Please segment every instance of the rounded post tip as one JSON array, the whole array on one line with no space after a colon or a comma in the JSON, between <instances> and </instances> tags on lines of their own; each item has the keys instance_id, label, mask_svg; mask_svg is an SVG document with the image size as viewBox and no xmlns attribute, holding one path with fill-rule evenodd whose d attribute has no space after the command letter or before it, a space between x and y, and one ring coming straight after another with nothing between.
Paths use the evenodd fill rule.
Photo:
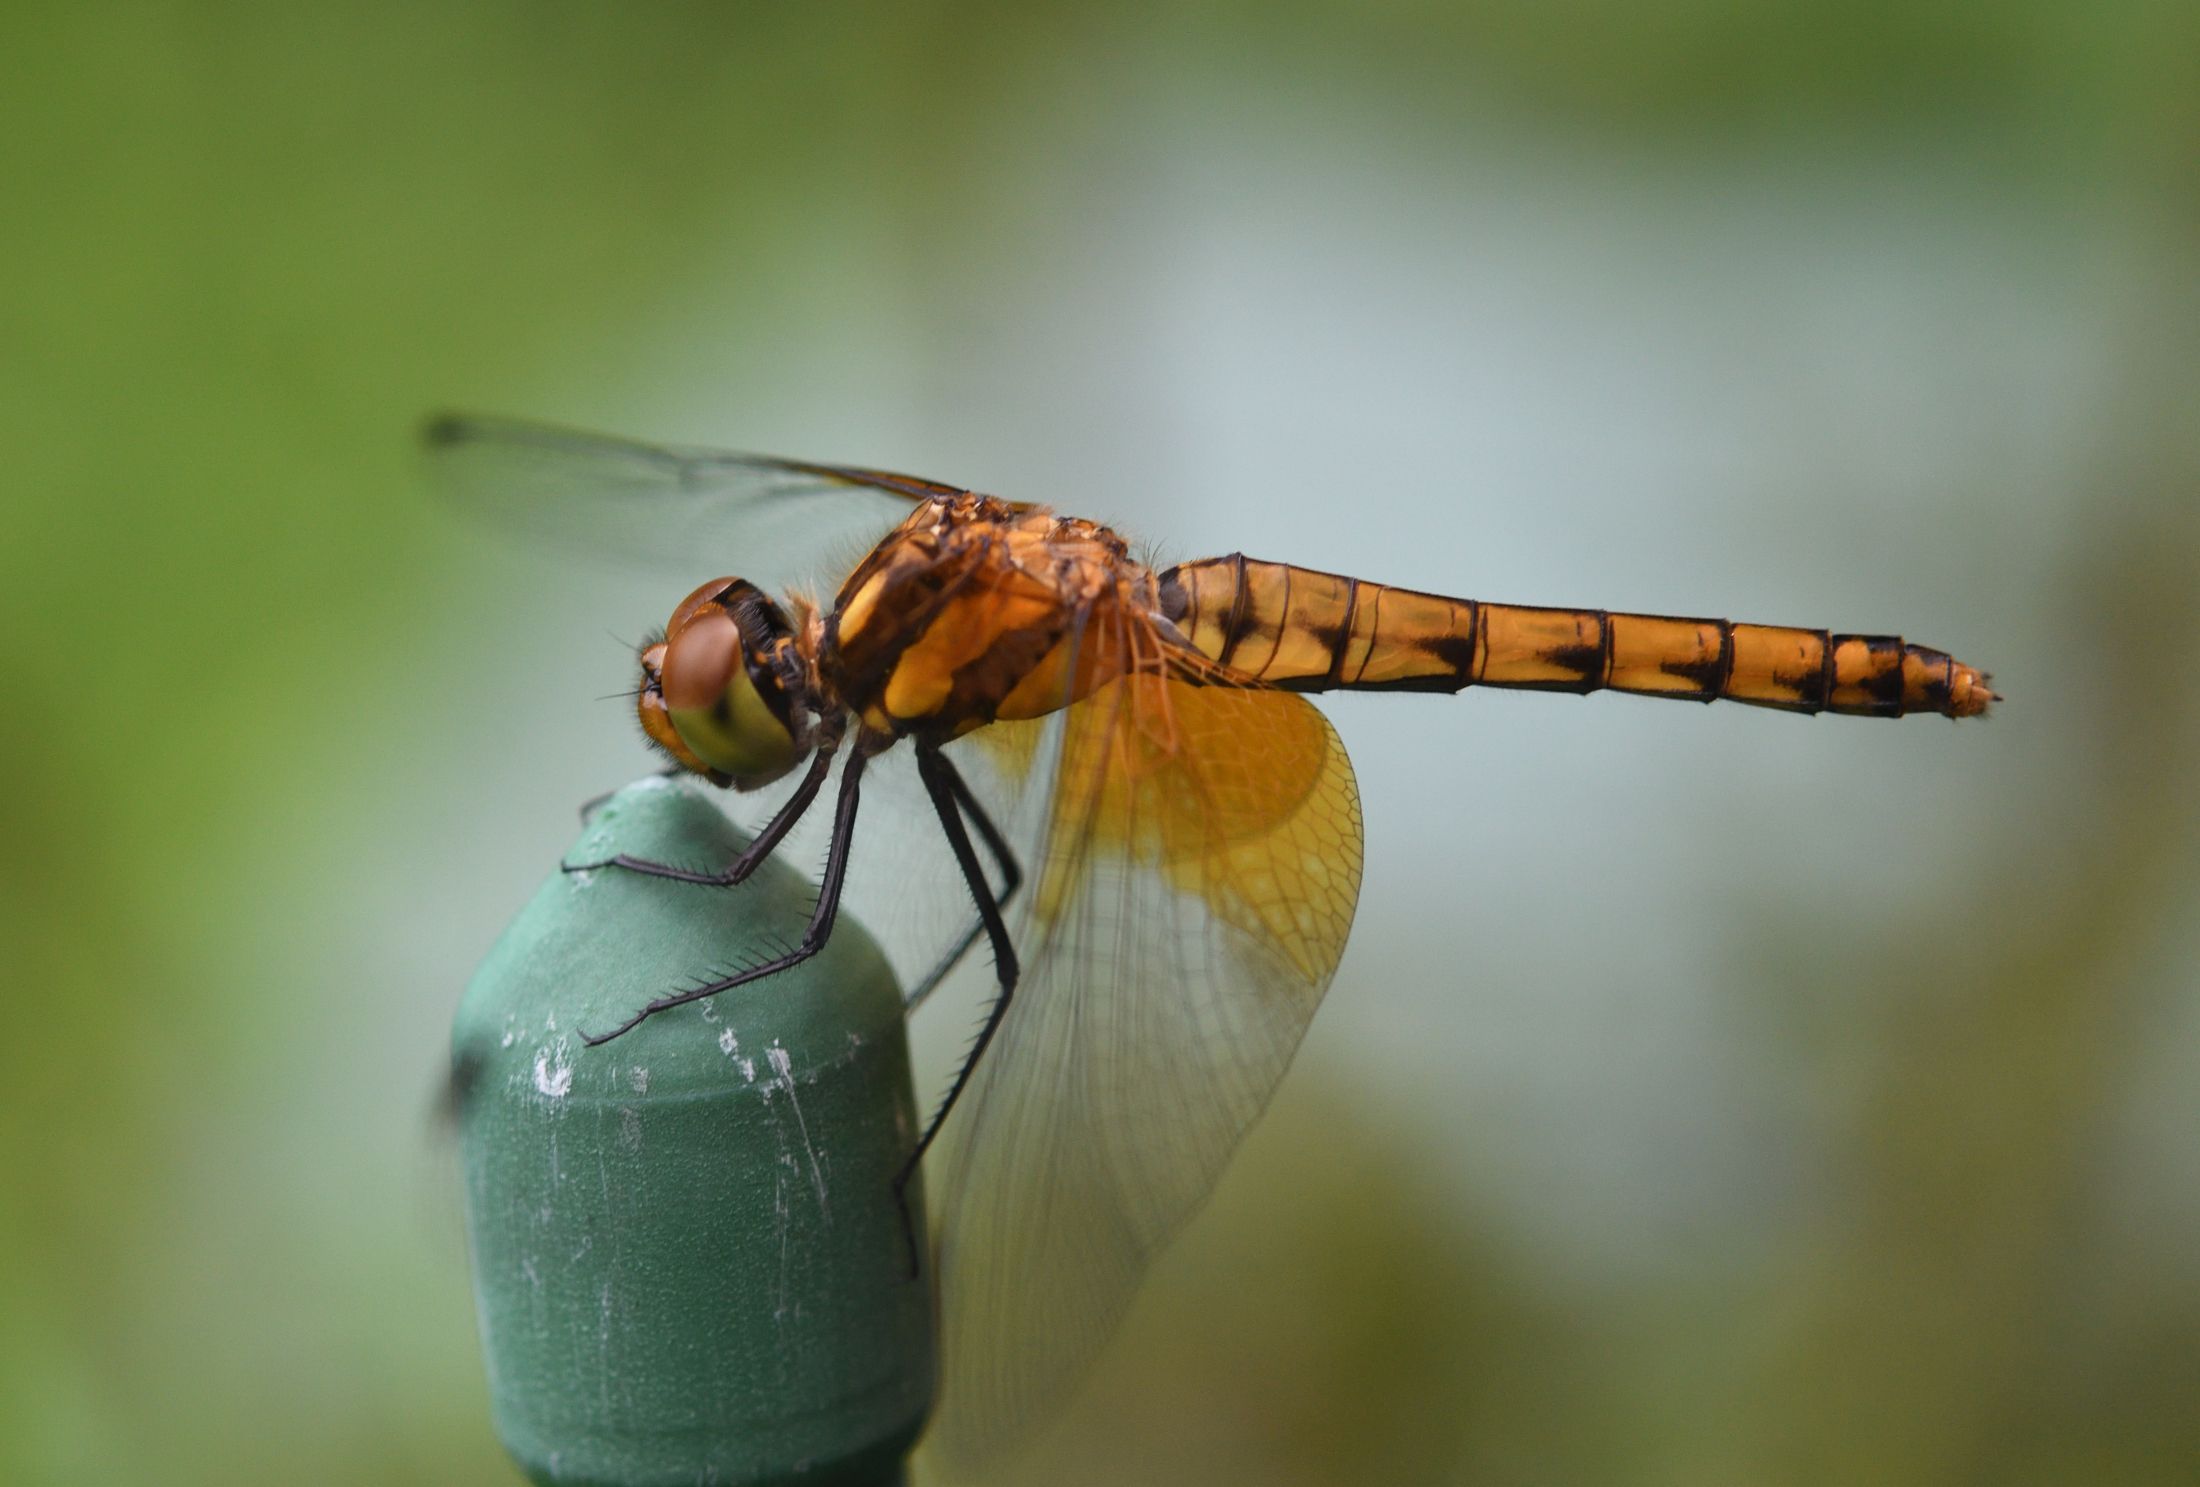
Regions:
<instances>
[{"instance_id":1,"label":"rounded post tip","mask_svg":"<svg viewBox=\"0 0 2200 1487\"><path fill-rule=\"evenodd\" d=\"M625 1487L691 1482L876 1484L895 1481L925 1418L933 1385L930 1284L908 1277L906 1225L892 1184L913 1139L916 1117L899 985L879 949L847 914L821 955L775 979L653 1016L602 1047L585 1039L709 967L744 961L807 916L814 890L793 867L769 861L734 894L607 867L551 874L476 972L454 1022L454 1067L468 1074L456 1103L468 1229L496 1429L533 1481ZM601 861L622 852L655 861L727 862L745 843L703 788L655 777L619 792L592 817L568 860Z\"/></svg>"}]
</instances>

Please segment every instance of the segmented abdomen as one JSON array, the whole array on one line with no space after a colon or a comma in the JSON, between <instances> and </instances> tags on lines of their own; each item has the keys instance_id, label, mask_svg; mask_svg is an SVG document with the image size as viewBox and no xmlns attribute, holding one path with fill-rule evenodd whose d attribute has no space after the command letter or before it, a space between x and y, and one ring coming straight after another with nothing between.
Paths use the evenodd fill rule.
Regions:
<instances>
[{"instance_id":1,"label":"segmented abdomen","mask_svg":"<svg viewBox=\"0 0 2200 1487\"><path fill-rule=\"evenodd\" d=\"M1919 711L1959 717L1983 714L1995 697L1984 674L1942 652L1892 637L1686 618L1497 604L1419 593L1314 570L1232 556L1179 565L1161 575L1162 611L1201 652L1239 672L1285 688L1309 691L1344 689L1452 692L1474 685L1584 693L1601 689L1704 702L1724 699L1793 711L1891 717Z\"/></svg>"}]
</instances>

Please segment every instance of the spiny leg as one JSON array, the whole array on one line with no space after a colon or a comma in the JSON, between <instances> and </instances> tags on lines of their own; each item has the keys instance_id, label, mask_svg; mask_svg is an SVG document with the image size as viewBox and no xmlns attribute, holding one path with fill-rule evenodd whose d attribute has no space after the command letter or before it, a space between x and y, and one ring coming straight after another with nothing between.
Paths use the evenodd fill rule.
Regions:
<instances>
[{"instance_id":1,"label":"spiny leg","mask_svg":"<svg viewBox=\"0 0 2200 1487\"><path fill-rule=\"evenodd\" d=\"M769 856L818 796L835 751L831 745L821 746L797 789L734 860L721 871L701 872L622 853L598 862L582 864L561 863L561 870L571 874L615 866L646 875L699 885L725 887L741 884Z\"/></svg>"},{"instance_id":2,"label":"spiny leg","mask_svg":"<svg viewBox=\"0 0 2200 1487\"><path fill-rule=\"evenodd\" d=\"M910 1274L913 1280L920 1271L918 1240L906 1196L907 1186L969 1081L1009 1008L1020 974L1019 964L998 904L984 876L962 818L962 804L976 805L954 765L933 746L918 744L917 765L995 952L999 993L944 1098L892 1184L909 1248ZM977 811L981 835L1005 857L1007 849L982 811Z\"/></svg>"},{"instance_id":3,"label":"spiny leg","mask_svg":"<svg viewBox=\"0 0 2200 1487\"><path fill-rule=\"evenodd\" d=\"M995 895L996 906L1005 911L1022 886L1023 872L1014 852L960 773L943 754L940 761L947 766L946 779L965 820L976 829L1004 882ZM905 1011L913 1011L929 997L987 932L982 916L975 920L905 998Z\"/></svg>"},{"instance_id":4,"label":"spiny leg","mask_svg":"<svg viewBox=\"0 0 2200 1487\"><path fill-rule=\"evenodd\" d=\"M1004 886L996 897L997 906L1004 907L1011 901L1022 883L1022 871L1016 855L967 784L961 772L944 754L939 754L937 761L963 813L993 857L1004 878Z\"/></svg>"},{"instance_id":5,"label":"spiny leg","mask_svg":"<svg viewBox=\"0 0 2200 1487\"><path fill-rule=\"evenodd\" d=\"M628 1032L654 1014L773 976L815 956L831 937L844 884L857 809L860 779L868 756L860 746L850 753L840 786L827 862L816 906L800 943L787 953L741 971L650 1002L619 1027L601 1035L581 1034L585 1043L596 1047Z\"/></svg>"}]
</instances>

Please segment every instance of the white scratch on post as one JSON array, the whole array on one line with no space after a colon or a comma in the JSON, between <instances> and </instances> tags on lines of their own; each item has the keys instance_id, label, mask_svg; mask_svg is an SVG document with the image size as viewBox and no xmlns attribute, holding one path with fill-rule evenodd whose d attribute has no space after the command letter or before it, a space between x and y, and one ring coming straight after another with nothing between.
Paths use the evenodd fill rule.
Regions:
<instances>
[{"instance_id":1,"label":"white scratch on post","mask_svg":"<svg viewBox=\"0 0 2200 1487\"><path fill-rule=\"evenodd\" d=\"M573 1069L567 1058L567 1046L562 1038L556 1046L538 1049L533 1068L534 1086L545 1097L555 1100L563 1099L570 1091L573 1079Z\"/></svg>"},{"instance_id":2,"label":"white scratch on post","mask_svg":"<svg viewBox=\"0 0 2200 1487\"><path fill-rule=\"evenodd\" d=\"M791 1070L791 1057L786 1049L776 1041L767 1051L767 1060L776 1080L776 1087L784 1090L794 1114L821 1213L829 1214L829 1203L825 1178L795 1091L795 1083Z\"/></svg>"}]
</instances>

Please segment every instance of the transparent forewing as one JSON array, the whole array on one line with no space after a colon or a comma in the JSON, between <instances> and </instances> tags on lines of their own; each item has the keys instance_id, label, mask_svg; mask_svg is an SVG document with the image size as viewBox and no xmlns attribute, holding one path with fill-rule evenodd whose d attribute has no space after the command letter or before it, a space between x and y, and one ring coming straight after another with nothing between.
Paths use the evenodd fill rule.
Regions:
<instances>
[{"instance_id":1,"label":"transparent forewing","mask_svg":"<svg viewBox=\"0 0 2200 1487\"><path fill-rule=\"evenodd\" d=\"M919 502L956 489L913 476L698 448L643 443L511 420L446 414L430 422L422 435L432 484L456 507L594 556L624 556L674 574L734 573L772 591L836 580Z\"/></svg>"},{"instance_id":2,"label":"transparent forewing","mask_svg":"<svg viewBox=\"0 0 2200 1487\"><path fill-rule=\"evenodd\" d=\"M969 979L991 985L991 965L976 908L916 769L914 749L903 744L878 755L867 763L841 907L843 922L853 920L881 946L907 998L938 986L952 966L976 951L979 964ZM1030 840L1030 833L1012 827L1030 813L1020 804L1028 794L1026 768L1001 769L995 749L973 749L967 739L948 748L990 816L1017 839ZM831 783L773 855L816 881L822 877L831 833L835 785ZM761 790L725 796L723 808L751 833L767 821L794 790L796 775ZM997 892L1007 877L981 844L980 860ZM1042 724L1002 724L985 731L1037 735ZM800 936L798 923L782 930L789 942ZM723 867L723 863L682 864L700 869ZM1026 762L1034 751L1027 745L1016 752Z\"/></svg>"},{"instance_id":3,"label":"transparent forewing","mask_svg":"<svg viewBox=\"0 0 2200 1487\"><path fill-rule=\"evenodd\" d=\"M916 771L914 749L904 745L877 756L868 764L843 903L884 948L907 997L916 998L936 988L955 963L977 950L989 983L991 956L984 948L983 927L951 848ZM992 754L951 746L950 753L990 815L1010 831L1025 793L1023 778L999 771ZM978 849L981 864L996 894L1005 887L1006 875L981 842ZM815 848L821 859L824 833L820 831ZM1034 731L1039 725L1001 725Z\"/></svg>"},{"instance_id":4,"label":"transparent forewing","mask_svg":"<svg viewBox=\"0 0 2200 1487\"><path fill-rule=\"evenodd\" d=\"M1351 767L1329 723L1301 696L1256 687L1194 685L1151 668L1113 682L1063 716L1057 745L1032 764L1045 779L1048 820L1014 924L1025 967L1016 999L947 1132L948 1158L936 1194L944 1323L942 1401L933 1441L952 1461L981 1461L1064 1395L1114 1329L1146 1264L1201 1203L1285 1070L1333 974L1351 923L1360 882L1361 824Z\"/></svg>"}]
</instances>

